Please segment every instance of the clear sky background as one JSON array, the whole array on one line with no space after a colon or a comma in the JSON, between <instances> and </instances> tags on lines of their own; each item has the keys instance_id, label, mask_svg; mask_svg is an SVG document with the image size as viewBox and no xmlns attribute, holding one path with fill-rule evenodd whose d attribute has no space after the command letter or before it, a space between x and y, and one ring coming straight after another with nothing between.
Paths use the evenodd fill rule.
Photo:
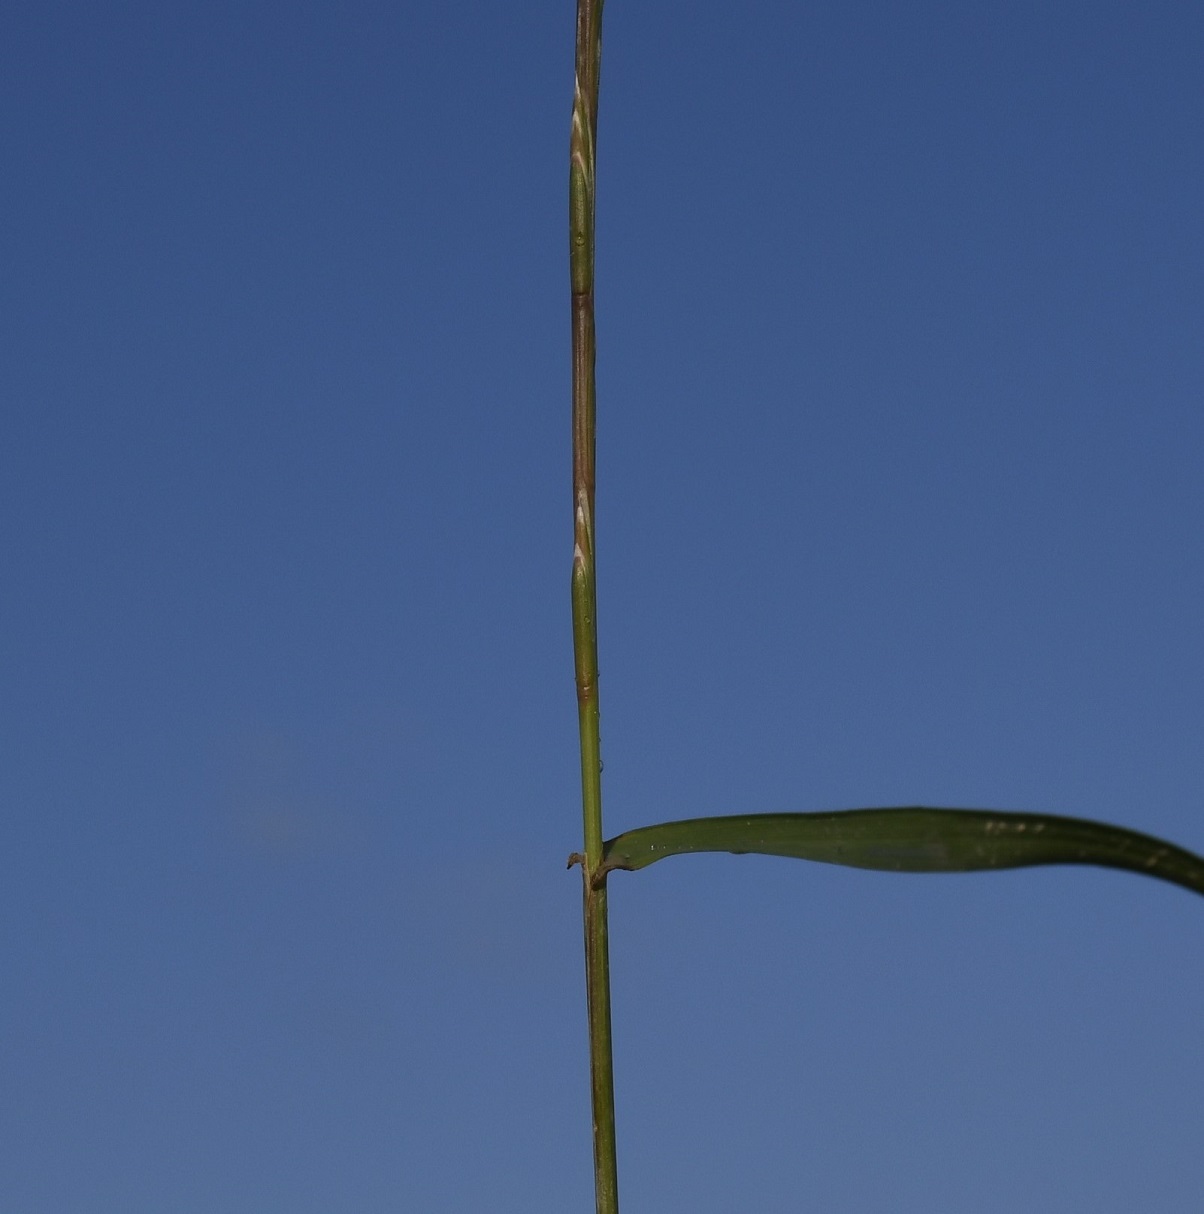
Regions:
<instances>
[{"instance_id":1,"label":"clear sky background","mask_svg":"<svg viewBox=\"0 0 1204 1214\"><path fill-rule=\"evenodd\" d=\"M578 885L563 863L581 837L570 633L569 321L566 216L573 3L10 1L0 22L0 679L0 1209L7 1214L298 1214L592 1210ZM599 591L607 829L700 814L918 803L1043 810L1115 820L1204 851L1204 223L1204 7L1187 1L834 2L609 0L599 142ZM1204 904L1182 890L1096 869L911 878L756 858L687 858L611 880L620 1161L625 1214L1198 1212L1204 1170Z\"/></svg>"}]
</instances>

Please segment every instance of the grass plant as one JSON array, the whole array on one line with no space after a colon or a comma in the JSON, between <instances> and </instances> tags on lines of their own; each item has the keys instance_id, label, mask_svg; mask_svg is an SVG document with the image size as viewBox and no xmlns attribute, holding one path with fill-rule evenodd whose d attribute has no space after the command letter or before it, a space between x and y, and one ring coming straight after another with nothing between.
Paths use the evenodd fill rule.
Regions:
<instances>
[{"instance_id":1,"label":"grass plant","mask_svg":"<svg viewBox=\"0 0 1204 1214\"><path fill-rule=\"evenodd\" d=\"M966 809L915 807L856 809L822 813L764 814L700 818L651 825L605 840L602 823L595 573L595 389L594 254L595 160L603 0L577 0L576 69L570 145L570 268L572 307L572 444L574 531L572 610L581 758L584 846L568 862L581 868L597 1214L618 1214L618 1193L607 926L607 876L615 870L639 871L665 857L696 852L758 853L897 872L971 871L1053 864L1086 864L1122 869L1171 882L1204 896L1204 859L1164 840L1093 820L1052 815Z\"/></svg>"}]
</instances>

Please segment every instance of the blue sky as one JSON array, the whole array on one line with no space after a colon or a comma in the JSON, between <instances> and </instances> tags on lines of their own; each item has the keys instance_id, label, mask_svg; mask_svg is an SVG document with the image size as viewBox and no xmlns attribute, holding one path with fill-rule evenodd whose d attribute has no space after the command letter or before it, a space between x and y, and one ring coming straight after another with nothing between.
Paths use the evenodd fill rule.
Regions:
<instances>
[{"instance_id":1,"label":"blue sky","mask_svg":"<svg viewBox=\"0 0 1204 1214\"><path fill-rule=\"evenodd\" d=\"M2 20L0 591L0 1209L18 1214L295 1214L592 1209L578 880L563 865L580 836L569 611L567 168L572 4L81 3L11 3ZM918 803L1044 810L1115 820L1204 851L1204 548L1202 8L1189 3L611 3L606 15L598 160L599 592L607 830L697 814ZM1185 891L1095 870L910 878L755 858L691 857L611 880L621 1185L625 1212L1195 1211L1204 1177L1204 911Z\"/></svg>"}]
</instances>

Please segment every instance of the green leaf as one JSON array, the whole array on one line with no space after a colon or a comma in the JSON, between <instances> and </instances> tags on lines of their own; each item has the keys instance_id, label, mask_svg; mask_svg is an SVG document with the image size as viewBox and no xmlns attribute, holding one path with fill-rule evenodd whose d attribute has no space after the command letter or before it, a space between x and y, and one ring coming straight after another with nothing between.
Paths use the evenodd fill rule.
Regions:
<instances>
[{"instance_id":1,"label":"green leaf","mask_svg":"<svg viewBox=\"0 0 1204 1214\"><path fill-rule=\"evenodd\" d=\"M1086 819L1026 813L911 807L811 813L710 817L670 822L631 830L605 842L599 880L614 869L637 870L668 856L696 852L757 853L896 872L960 872L1052 864L1083 864L1124 869L1174 883L1204 895L1204 859L1180 847L1148 835Z\"/></svg>"}]
</instances>

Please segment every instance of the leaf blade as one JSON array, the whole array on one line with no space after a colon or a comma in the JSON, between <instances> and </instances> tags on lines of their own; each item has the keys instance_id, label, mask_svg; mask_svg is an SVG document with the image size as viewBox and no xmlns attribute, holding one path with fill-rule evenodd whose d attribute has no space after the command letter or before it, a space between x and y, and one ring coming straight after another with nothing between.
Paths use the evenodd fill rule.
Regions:
<instances>
[{"instance_id":1,"label":"leaf blade","mask_svg":"<svg viewBox=\"0 0 1204 1214\"><path fill-rule=\"evenodd\" d=\"M1124 870L1164 880L1204 896L1204 858L1159 838L1093 820L1045 814L919 807L900 807L811 813L726 816L667 822L626 832L605 842L600 877L613 870L637 870L668 856L698 852L756 853L895 872L969 872L1055 864L1093 865Z\"/></svg>"}]
</instances>

